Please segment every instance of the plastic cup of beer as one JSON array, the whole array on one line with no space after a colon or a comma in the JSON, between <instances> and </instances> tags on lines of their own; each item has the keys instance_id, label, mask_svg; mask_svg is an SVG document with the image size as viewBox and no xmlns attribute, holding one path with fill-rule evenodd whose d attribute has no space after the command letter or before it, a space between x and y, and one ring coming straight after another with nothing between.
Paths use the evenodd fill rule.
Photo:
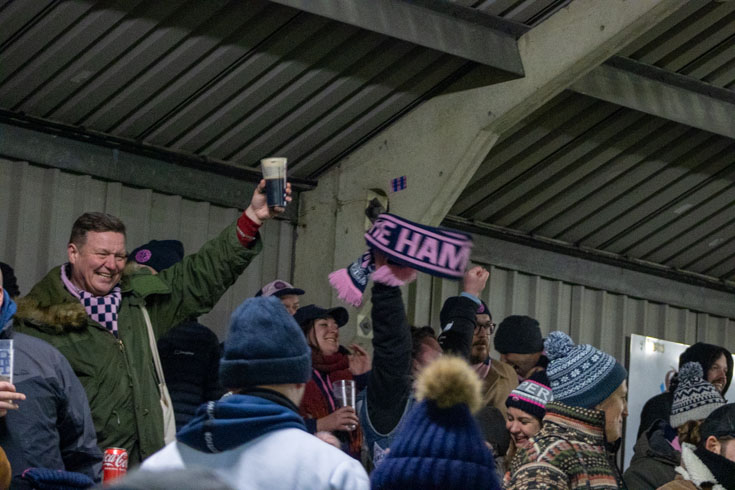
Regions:
<instances>
[{"instance_id":1,"label":"plastic cup of beer","mask_svg":"<svg viewBox=\"0 0 735 490\"><path fill-rule=\"evenodd\" d=\"M356 388L354 380L339 380L332 383L332 391L336 404L340 407L349 406L355 409L356 407ZM347 427L350 431L355 430L356 426L353 424Z\"/></svg>"},{"instance_id":2,"label":"plastic cup of beer","mask_svg":"<svg viewBox=\"0 0 735 490\"><path fill-rule=\"evenodd\" d=\"M0 381L6 381L12 384L13 380L14 354L13 343L13 339L4 339L0 341Z\"/></svg>"},{"instance_id":3,"label":"plastic cup of beer","mask_svg":"<svg viewBox=\"0 0 735 490\"><path fill-rule=\"evenodd\" d=\"M287 165L287 158L279 157L269 157L261 160L262 175L266 182L266 191L267 203L269 207L286 207L286 201Z\"/></svg>"}]
</instances>

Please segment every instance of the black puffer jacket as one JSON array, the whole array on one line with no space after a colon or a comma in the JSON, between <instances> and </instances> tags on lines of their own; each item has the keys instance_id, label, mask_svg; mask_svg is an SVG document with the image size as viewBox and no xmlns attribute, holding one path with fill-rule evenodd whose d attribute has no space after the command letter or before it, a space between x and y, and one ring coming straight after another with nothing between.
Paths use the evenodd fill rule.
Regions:
<instances>
[{"instance_id":1,"label":"black puffer jacket","mask_svg":"<svg viewBox=\"0 0 735 490\"><path fill-rule=\"evenodd\" d=\"M200 405L211 400L218 400L224 393L224 389L218 384L218 373L220 354L219 342L216 334L206 327L195 321L187 321L176 326L158 341L158 348L167 385L173 402L177 431L191 419Z\"/></svg>"}]
</instances>

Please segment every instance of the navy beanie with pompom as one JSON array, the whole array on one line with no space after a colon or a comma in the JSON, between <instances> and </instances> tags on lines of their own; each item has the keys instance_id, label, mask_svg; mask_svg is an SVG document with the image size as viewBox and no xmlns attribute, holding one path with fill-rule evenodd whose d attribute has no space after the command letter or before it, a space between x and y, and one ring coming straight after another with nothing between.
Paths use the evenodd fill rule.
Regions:
<instances>
[{"instance_id":1,"label":"navy beanie with pompom","mask_svg":"<svg viewBox=\"0 0 735 490\"><path fill-rule=\"evenodd\" d=\"M475 372L464 360L450 356L443 356L426 367L419 376L416 385L416 395L419 402L409 414L407 419L391 445L390 451L371 474L371 488L375 490L402 489L441 490L501 489L496 475L494 459L472 414L482 406L481 383Z\"/></svg>"},{"instance_id":2,"label":"navy beanie with pompom","mask_svg":"<svg viewBox=\"0 0 735 490\"><path fill-rule=\"evenodd\" d=\"M224 354L220 361L219 378L221 385L227 388L240 388L268 384L295 384L306 383L311 377L311 352L298 324L285 308L276 296L251 298L244 301L232 314L227 338L224 343Z\"/></svg>"},{"instance_id":3,"label":"navy beanie with pompom","mask_svg":"<svg viewBox=\"0 0 735 490\"><path fill-rule=\"evenodd\" d=\"M622 383L627 378L627 371L618 363L614 357L588 344L576 345L568 335L560 331L555 331L550 333L545 342L545 349L549 362L546 373L549 379L552 390L554 400L570 406L586 408L593 408L610 396Z\"/></svg>"}]
</instances>

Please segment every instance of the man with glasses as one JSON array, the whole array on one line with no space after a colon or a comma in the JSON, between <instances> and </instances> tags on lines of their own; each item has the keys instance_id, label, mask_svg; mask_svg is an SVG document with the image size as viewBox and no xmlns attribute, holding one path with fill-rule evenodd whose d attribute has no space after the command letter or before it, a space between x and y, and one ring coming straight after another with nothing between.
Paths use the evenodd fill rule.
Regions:
<instances>
[{"instance_id":1,"label":"man with glasses","mask_svg":"<svg viewBox=\"0 0 735 490\"><path fill-rule=\"evenodd\" d=\"M676 479L659 488L664 490L709 488L718 489L730 489L735 488L735 404L727 404L717 409L708 416L699 428L701 437L700 444L696 447L687 443L682 443L681 464L676 470L677 474Z\"/></svg>"},{"instance_id":2,"label":"man with glasses","mask_svg":"<svg viewBox=\"0 0 735 490\"><path fill-rule=\"evenodd\" d=\"M460 296L447 299L442 309L440 316L442 327L442 333L439 338L439 342L445 350L451 350L444 345L445 333L455 326L449 319L458 318L458 309L462 308L466 301L462 298L469 298L475 303L474 322L474 329L469 358L470 362L478 375L483 381L483 397L484 405L497 408L505 418L506 412L505 402L510 393L518 384L517 378L512 367L502 361L490 358L490 339L495 330L496 326L492 319L491 313L485 302L479 298L482 291L470 291L465 284L465 290Z\"/></svg>"}]
</instances>

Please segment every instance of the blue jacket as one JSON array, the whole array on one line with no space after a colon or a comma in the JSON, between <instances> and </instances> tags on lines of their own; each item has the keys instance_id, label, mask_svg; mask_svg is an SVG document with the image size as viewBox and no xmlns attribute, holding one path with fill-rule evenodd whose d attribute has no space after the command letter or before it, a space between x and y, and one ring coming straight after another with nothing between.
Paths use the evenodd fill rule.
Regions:
<instances>
[{"instance_id":1,"label":"blue jacket","mask_svg":"<svg viewBox=\"0 0 735 490\"><path fill-rule=\"evenodd\" d=\"M5 325L0 332L0 338L14 340L14 365L13 382L18 392L26 394L26 400L18 402L19 410L9 410L5 417L0 418L0 445L5 450L11 465L14 477L20 475L27 467L38 467L83 473L98 482L101 476L102 454L97 445L95 432L85 391L68 362L58 350L46 342L27 335L13 332L12 321L15 304L3 290L4 299L0 314L0 325Z\"/></svg>"}]
</instances>

